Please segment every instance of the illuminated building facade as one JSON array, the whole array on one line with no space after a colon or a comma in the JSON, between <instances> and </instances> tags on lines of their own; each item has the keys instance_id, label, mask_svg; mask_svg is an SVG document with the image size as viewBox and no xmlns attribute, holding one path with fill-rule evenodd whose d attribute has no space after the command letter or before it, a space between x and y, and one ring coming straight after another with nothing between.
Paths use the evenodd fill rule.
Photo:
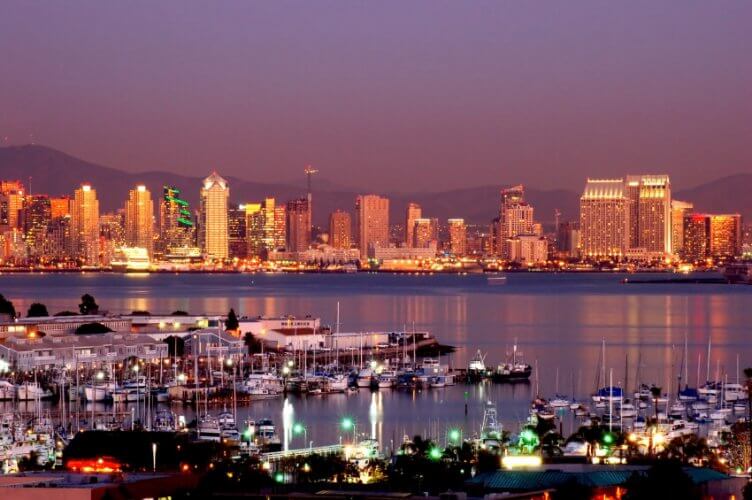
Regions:
<instances>
[{"instance_id":1,"label":"illuminated building facade","mask_svg":"<svg viewBox=\"0 0 752 500\"><path fill-rule=\"evenodd\" d=\"M467 228L464 219L460 218L453 218L448 220L449 244L449 251L454 255L459 257L464 256L467 252Z\"/></svg>"},{"instance_id":2,"label":"illuminated building facade","mask_svg":"<svg viewBox=\"0 0 752 500\"><path fill-rule=\"evenodd\" d=\"M245 205L234 205L229 208L228 213L228 236L229 254L230 258L246 258L248 254L247 231L247 218Z\"/></svg>"},{"instance_id":3,"label":"illuminated building facade","mask_svg":"<svg viewBox=\"0 0 752 500\"><path fill-rule=\"evenodd\" d=\"M683 233L683 246L681 254L682 258L687 261L693 262L705 259L709 255L710 245L710 218L707 214L691 213L684 216Z\"/></svg>"},{"instance_id":4,"label":"illuminated building facade","mask_svg":"<svg viewBox=\"0 0 752 500\"><path fill-rule=\"evenodd\" d=\"M88 184L83 184L79 189L75 190L71 213L71 235L73 240L74 254L83 264L91 266L99 265L99 203L96 190Z\"/></svg>"},{"instance_id":5,"label":"illuminated building facade","mask_svg":"<svg viewBox=\"0 0 752 500\"><path fill-rule=\"evenodd\" d=\"M522 235L530 235L534 234L534 208L524 200L524 187L522 184L501 190L501 200L499 212L499 218L497 240L497 254L508 260L511 256L507 244L510 239Z\"/></svg>"},{"instance_id":6,"label":"illuminated building facade","mask_svg":"<svg viewBox=\"0 0 752 500\"><path fill-rule=\"evenodd\" d=\"M203 181L200 193L199 224L199 244L204 255L211 259L227 259L229 255L228 214L229 185L225 179L214 172Z\"/></svg>"},{"instance_id":7,"label":"illuminated building facade","mask_svg":"<svg viewBox=\"0 0 752 500\"><path fill-rule=\"evenodd\" d=\"M410 202L407 206L406 210L405 229L405 237L404 242L407 247L411 247L414 245L415 237L415 220L422 218L422 209L419 204Z\"/></svg>"},{"instance_id":8,"label":"illuminated building facade","mask_svg":"<svg viewBox=\"0 0 752 500\"><path fill-rule=\"evenodd\" d=\"M163 186L163 193L160 202L160 219L159 238L161 251L166 254L170 254L173 249L183 249L194 246L195 228L189 206L189 203L180 196L180 190L173 186Z\"/></svg>"},{"instance_id":9,"label":"illuminated building facade","mask_svg":"<svg viewBox=\"0 0 752 500\"><path fill-rule=\"evenodd\" d=\"M307 198L299 198L287 202L286 207L286 248L288 252L303 252L309 248L311 241L310 209Z\"/></svg>"},{"instance_id":10,"label":"illuminated building facade","mask_svg":"<svg viewBox=\"0 0 752 500\"><path fill-rule=\"evenodd\" d=\"M129 196L125 208L125 237L126 245L130 247L144 248L150 257L153 256L154 230L154 209L153 202L150 191L143 185L138 185L136 188L129 191Z\"/></svg>"},{"instance_id":11,"label":"illuminated building facade","mask_svg":"<svg viewBox=\"0 0 752 500\"><path fill-rule=\"evenodd\" d=\"M627 211L627 244L629 249L638 249L646 254L659 257L671 254L672 249L671 240L672 233L671 198L671 187L669 177L665 175L627 175L625 190Z\"/></svg>"},{"instance_id":12,"label":"illuminated building facade","mask_svg":"<svg viewBox=\"0 0 752 500\"><path fill-rule=\"evenodd\" d=\"M368 251L369 247L381 246L385 247L389 245L389 199L373 194L367 195L359 195L356 199L356 228L358 247L362 255L369 255Z\"/></svg>"},{"instance_id":13,"label":"illuminated building facade","mask_svg":"<svg viewBox=\"0 0 752 500\"><path fill-rule=\"evenodd\" d=\"M55 219L59 217L63 217L70 216L71 212L71 201L70 197L66 196L60 197L50 197L50 204L51 218Z\"/></svg>"},{"instance_id":14,"label":"illuminated building facade","mask_svg":"<svg viewBox=\"0 0 752 500\"><path fill-rule=\"evenodd\" d=\"M672 249L671 253L674 255L680 255L682 252L684 244L684 218L693 211L693 204L691 203L677 200L671 200L671 213L672 235L671 239Z\"/></svg>"},{"instance_id":15,"label":"illuminated building facade","mask_svg":"<svg viewBox=\"0 0 752 500\"><path fill-rule=\"evenodd\" d=\"M26 244L29 257L35 260L45 258L44 246L45 240L47 234L48 226L52 220L51 215L50 198L45 195L30 195L25 197L24 201L23 216L23 227Z\"/></svg>"},{"instance_id":16,"label":"illuminated building facade","mask_svg":"<svg viewBox=\"0 0 752 500\"><path fill-rule=\"evenodd\" d=\"M513 262L530 265L545 262L548 257L548 244L546 239L535 235L521 235L509 239L507 243L510 253L508 259Z\"/></svg>"},{"instance_id":17,"label":"illuminated building facade","mask_svg":"<svg viewBox=\"0 0 752 500\"><path fill-rule=\"evenodd\" d=\"M741 255L742 239L741 217L740 214L714 214L710 216L710 230L709 239L710 255L714 257L732 257Z\"/></svg>"},{"instance_id":18,"label":"illuminated building facade","mask_svg":"<svg viewBox=\"0 0 752 500\"><path fill-rule=\"evenodd\" d=\"M249 248L250 254L254 256L264 256L272 251L284 249L286 241L286 213L285 206L281 206L277 205L275 198L268 197L259 206L258 210L252 210L250 215L247 210L247 217L251 218L248 231L247 229Z\"/></svg>"},{"instance_id":19,"label":"illuminated building facade","mask_svg":"<svg viewBox=\"0 0 752 500\"><path fill-rule=\"evenodd\" d=\"M342 210L337 210L330 214L329 223L329 242L332 247L336 249L349 249L352 245L352 222L350 213Z\"/></svg>"},{"instance_id":20,"label":"illuminated building facade","mask_svg":"<svg viewBox=\"0 0 752 500\"><path fill-rule=\"evenodd\" d=\"M624 255L627 242L627 206L623 179L588 179L580 201L580 253L583 258L602 258L606 257L619 258Z\"/></svg>"},{"instance_id":21,"label":"illuminated building facade","mask_svg":"<svg viewBox=\"0 0 752 500\"><path fill-rule=\"evenodd\" d=\"M23 185L18 181L0 181L0 233L12 229L20 229L21 212L23 208L24 196L24 192Z\"/></svg>"}]
</instances>

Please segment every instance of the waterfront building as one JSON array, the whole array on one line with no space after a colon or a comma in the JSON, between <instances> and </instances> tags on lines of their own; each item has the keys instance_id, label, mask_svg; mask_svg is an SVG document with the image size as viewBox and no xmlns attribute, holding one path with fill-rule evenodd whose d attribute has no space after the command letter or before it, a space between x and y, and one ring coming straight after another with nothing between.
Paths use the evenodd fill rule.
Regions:
<instances>
[{"instance_id":1,"label":"waterfront building","mask_svg":"<svg viewBox=\"0 0 752 500\"><path fill-rule=\"evenodd\" d=\"M627 206L623 179L588 179L580 201L580 250L582 258L621 258L625 253L627 242Z\"/></svg>"},{"instance_id":2,"label":"waterfront building","mask_svg":"<svg viewBox=\"0 0 752 500\"><path fill-rule=\"evenodd\" d=\"M134 189L130 190L127 202L125 208L125 237L126 245L133 247L145 248L149 256L153 256L154 224L154 211L153 202L150 191L143 185L139 185Z\"/></svg>"},{"instance_id":3,"label":"waterfront building","mask_svg":"<svg viewBox=\"0 0 752 500\"><path fill-rule=\"evenodd\" d=\"M20 228L21 212L23 208L24 198L24 188L20 181L0 181L0 233L8 230Z\"/></svg>"},{"instance_id":4,"label":"waterfront building","mask_svg":"<svg viewBox=\"0 0 752 500\"><path fill-rule=\"evenodd\" d=\"M23 231L17 228L13 228L0 234L0 261L5 262L11 262L16 265L24 265L27 260L27 254Z\"/></svg>"},{"instance_id":5,"label":"waterfront building","mask_svg":"<svg viewBox=\"0 0 752 500\"><path fill-rule=\"evenodd\" d=\"M204 179L200 192L199 225L199 245L202 251L207 258L220 260L228 258L229 251L228 230L228 212L229 184L216 171Z\"/></svg>"},{"instance_id":6,"label":"waterfront building","mask_svg":"<svg viewBox=\"0 0 752 500\"><path fill-rule=\"evenodd\" d=\"M381 262L393 260L425 260L435 258L437 251L437 246L435 240L425 247L410 247L391 245L387 246L375 245L370 245L367 257Z\"/></svg>"},{"instance_id":7,"label":"waterfront building","mask_svg":"<svg viewBox=\"0 0 752 500\"><path fill-rule=\"evenodd\" d=\"M54 218L48 226L48 230L44 242L44 255L52 260L59 261L65 261L71 259L74 255L73 242L71 228L71 215Z\"/></svg>"},{"instance_id":8,"label":"waterfront building","mask_svg":"<svg viewBox=\"0 0 752 500\"><path fill-rule=\"evenodd\" d=\"M521 235L507 240L507 247L509 250L509 255L508 259L513 262L530 265L546 262L548 258L548 243L546 239L542 237L534 235Z\"/></svg>"},{"instance_id":9,"label":"waterfront building","mask_svg":"<svg viewBox=\"0 0 752 500\"><path fill-rule=\"evenodd\" d=\"M163 193L160 202L160 219L159 238L161 251L166 254L172 254L177 249L185 249L194 246L195 228L188 202L181 198L179 189L173 186L163 186Z\"/></svg>"},{"instance_id":10,"label":"waterfront building","mask_svg":"<svg viewBox=\"0 0 752 500\"><path fill-rule=\"evenodd\" d=\"M684 216L683 231L683 245L681 255L683 259L688 261L693 262L705 259L709 255L710 245L710 218L707 214L691 213Z\"/></svg>"},{"instance_id":11,"label":"waterfront building","mask_svg":"<svg viewBox=\"0 0 752 500\"><path fill-rule=\"evenodd\" d=\"M30 195L25 197L24 201L23 216L23 228L28 254L31 259L36 260L45 258L44 247L48 227L52 219L51 215L50 198L46 195Z\"/></svg>"},{"instance_id":12,"label":"waterfront building","mask_svg":"<svg viewBox=\"0 0 752 500\"><path fill-rule=\"evenodd\" d=\"M680 255L684 245L683 235L684 236L684 217L693 211L693 203L676 200L671 200L671 222L672 226L671 235L672 250L671 251L672 255Z\"/></svg>"},{"instance_id":13,"label":"waterfront building","mask_svg":"<svg viewBox=\"0 0 752 500\"><path fill-rule=\"evenodd\" d=\"M248 253L247 230L247 214L245 205L232 205L228 211L228 233L229 257L242 259L247 257Z\"/></svg>"},{"instance_id":14,"label":"waterfront building","mask_svg":"<svg viewBox=\"0 0 752 500\"><path fill-rule=\"evenodd\" d=\"M104 245L110 246L110 254L116 247L120 247L126 245L125 228L125 215L122 209L112 213L106 213L100 216L99 220L100 236L100 243L103 247L100 252L105 253ZM103 259L106 261L109 259Z\"/></svg>"},{"instance_id":15,"label":"waterfront building","mask_svg":"<svg viewBox=\"0 0 752 500\"><path fill-rule=\"evenodd\" d=\"M286 211L285 206L280 206L276 204L275 198L269 197L259 204L257 210L255 204L246 205L247 209L247 216L251 219L247 225L248 242L250 255L257 256L265 256L268 252L277 250L284 249L286 236Z\"/></svg>"},{"instance_id":16,"label":"waterfront building","mask_svg":"<svg viewBox=\"0 0 752 500\"><path fill-rule=\"evenodd\" d=\"M71 235L73 240L74 256L86 265L95 266L99 264L99 203L95 189L88 184L83 184L79 189L75 190L71 213Z\"/></svg>"},{"instance_id":17,"label":"waterfront building","mask_svg":"<svg viewBox=\"0 0 752 500\"><path fill-rule=\"evenodd\" d=\"M388 246L390 240L389 235L389 199L373 194L367 195L359 195L356 199L356 229L358 246L362 256L368 255L370 247L377 246Z\"/></svg>"},{"instance_id":18,"label":"waterfront building","mask_svg":"<svg viewBox=\"0 0 752 500\"><path fill-rule=\"evenodd\" d=\"M432 244L436 248L438 240L437 229L437 224L435 224L434 220L427 218L418 218L414 220L413 237L414 238L412 244L407 246L411 248L426 248Z\"/></svg>"},{"instance_id":19,"label":"waterfront building","mask_svg":"<svg viewBox=\"0 0 752 500\"><path fill-rule=\"evenodd\" d=\"M291 252L302 252L309 248L311 241L310 209L307 198L299 198L287 202L286 207L286 249Z\"/></svg>"},{"instance_id":20,"label":"waterfront building","mask_svg":"<svg viewBox=\"0 0 752 500\"><path fill-rule=\"evenodd\" d=\"M509 259L510 255L508 244L509 240L521 235L530 235L535 234L534 223L534 208L525 201L524 196L524 185L519 185L501 190L501 200L499 212L499 218L497 238L497 252L502 258Z\"/></svg>"},{"instance_id":21,"label":"waterfront building","mask_svg":"<svg viewBox=\"0 0 752 500\"><path fill-rule=\"evenodd\" d=\"M467 252L467 228L463 218L453 218L448 220L449 242L449 249L452 254L459 257L464 256Z\"/></svg>"},{"instance_id":22,"label":"waterfront building","mask_svg":"<svg viewBox=\"0 0 752 500\"><path fill-rule=\"evenodd\" d=\"M404 242L407 247L411 247L414 246L415 238L415 224L417 220L422 218L422 209L419 204L411 202L407 206L406 210L405 229L405 235Z\"/></svg>"},{"instance_id":23,"label":"waterfront building","mask_svg":"<svg viewBox=\"0 0 752 500\"><path fill-rule=\"evenodd\" d=\"M711 257L733 257L741 255L742 239L741 218L740 214L710 214L709 248Z\"/></svg>"},{"instance_id":24,"label":"waterfront building","mask_svg":"<svg viewBox=\"0 0 752 500\"><path fill-rule=\"evenodd\" d=\"M245 213L245 235L246 257L251 257L258 256L263 233L263 220L260 215L261 209L261 203L245 203L238 206Z\"/></svg>"},{"instance_id":25,"label":"waterfront building","mask_svg":"<svg viewBox=\"0 0 752 500\"><path fill-rule=\"evenodd\" d=\"M672 232L671 225L672 221L671 208L671 187L669 177L665 175L629 175L626 179L625 191L626 199L627 248L637 250L653 258L660 258L671 254L672 249L671 240Z\"/></svg>"},{"instance_id":26,"label":"waterfront building","mask_svg":"<svg viewBox=\"0 0 752 500\"><path fill-rule=\"evenodd\" d=\"M342 210L336 210L330 214L329 223L329 242L332 247L338 249L349 249L352 245L352 222L350 213Z\"/></svg>"}]
</instances>

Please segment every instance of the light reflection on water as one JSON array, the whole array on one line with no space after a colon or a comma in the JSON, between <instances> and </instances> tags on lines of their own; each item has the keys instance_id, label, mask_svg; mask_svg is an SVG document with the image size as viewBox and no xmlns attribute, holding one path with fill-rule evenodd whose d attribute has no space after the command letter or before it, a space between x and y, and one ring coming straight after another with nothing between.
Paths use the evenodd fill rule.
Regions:
<instances>
[{"instance_id":1,"label":"light reflection on water","mask_svg":"<svg viewBox=\"0 0 752 500\"><path fill-rule=\"evenodd\" d=\"M359 331L392 330L405 327L430 330L441 342L457 346L459 350L445 361L462 368L479 348L492 364L502 360L516 340L527 361L538 364L538 378L529 385L456 387L413 394L390 391L301 398L289 397L295 418L307 424L308 440L335 442L341 434L336 422L344 415L353 415L359 422L358 431L388 441L416 432L438 431L452 425L478 429L484 400L496 401L502 421L512 423L525 419L531 394L537 384L544 395L555 393L557 368L559 372L559 393L585 395L594 389L602 338L607 341L606 366L614 370L614 379L622 384L626 374L632 387L639 372L640 381L673 387L682 362L684 337L688 337L690 382L695 383L699 364L700 378L705 379L707 339L712 335L711 377L716 366L734 382L736 378L736 355L740 354L742 368L752 364L752 310L750 303L751 286L675 284L621 285L621 275L600 274L512 274L505 286L488 286L483 276L308 275L165 275L136 276L88 273L71 275L1 275L0 292L12 300L23 313L34 300L44 302L51 311L76 310L81 294L92 293L102 308L116 313L137 310L165 313L180 309L195 313L224 314L231 308L244 315L314 314L332 325L335 321L337 301L341 302L341 330ZM282 400L255 403L247 412L251 418L270 416L282 427ZM464 414L464 390L470 392L467 418ZM302 444L303 437L290 436L294 443Z\"/></svg>"}]
</instances>

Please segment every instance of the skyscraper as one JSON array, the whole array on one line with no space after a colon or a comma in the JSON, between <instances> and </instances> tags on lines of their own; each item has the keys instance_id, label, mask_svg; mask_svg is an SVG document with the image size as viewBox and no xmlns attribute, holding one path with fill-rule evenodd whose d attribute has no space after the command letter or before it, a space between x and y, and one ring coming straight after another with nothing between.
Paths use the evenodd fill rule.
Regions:
<instances>
[{"instance_id":1,"label":"skyscraper","mask_svg":"<svg viewBox=\"0 0 752 500\"><path fill-rule=\"evenodd\" d=\"M286 245L287 251L294 252L303 252L309 248L311 241L311 223L308 198L301 198L288 201L286 205Z\"/></svg>"},{"instance_id":2,"label":"skyscraper","mask_svg":"<svg viewBox=\"0 0 752 500\"><path fill-rule=\"evenodd\" d=\"M710 255L714 257L733 257L741 254L741 216L738 214L714 214L710 216L710 232L709 237Z\"/></svg>"},{"instance_id":3,"label":"skyscraper","mask_svg":"<svg viewBox=\"0 0 752 500\"><path fill-rule=\"evenodd\" d=\"M246 204L246 215L249 220L247 224L247 231L249 250L250 255L264 257L268 252L284 248L286 241L286 225L285 206L277 206L275 198L268 197L261 204Z\"/></svg>"},{"instance_id":4,"label":"skyscraper","mask_svg":"<svg viewBox=\"0 0 752 500\"><path fill-rule=\"evenodd\" d=\"M414 239L411 247L418 248L426 248L430 247L432 243L436 245L436 239L434 236L434 227L430 218L417 218L414 222Z\"/></svg>"},{"instance_id":5,"label":"skyscraper","mask_svg":"<svg viewBox=\"0 0 752 500\"><path fill-rule=\"evenodd\" d=\"M70 197L66 196L60 197L51 197L50 202L51 218L54 219L61 217L70 216L71 212L71 201Z\"/></svg>"},{"instance_id":6,"label":"skyscraper","mask_svg":"<svg viewBox=\"0 0 752 500\"><path fill-rule=\"evenodd\" d=\"M25 238L29 256L34 259L40 258L44 256L44 241L46 237L48 226L52 219L51 215L50 198L46 195L30 195L25 197L23 212L23 225Z\"/></svg>"},{"instance_id":7,"label":"skyscraper","mask_svg":"<svg viewBox=\"0 0 752 500\"><path fill-rule=\"evenodd\" d=\"M145 248L150 256L153 256L154 221L154 211L153 202L150 191L143 185L138 185L136 188L129 191L129 196L125 208L125 238L127 246Z\"/></svg>"},{"instance_id":8,"label":"skyscraper","mask_svg":"<svg viewBox=\"0 0 752 500\"><path fill-rule=\"evenodd\" d=\"M96 192L89 184L83 184L79 189L75 190L71 218L71 236L73 241L74 255L86 265L95 266L99 264L99 204Z\"/></svg>"},{"instance_id":9,"label":"skyscraper","mask_svg":"<svg viewBox=\"0 0 752 500\"><path fill-rule=\"evenodd\" d=\"M356 199L356 226L358 246L363 257L367 256L369 247L374 246L388 246L389 242L389 199L373 194L368 195L359 195Z\"/></svg>"},{"instance_id":10,"label":"skyscraper","mask_svg":"<svg viewBox=\"0 0 752 500\"><path fill-rule=\"evenodd\" d=\"M18 181L0 181L0 233L12 229L20 229L21 212L23 208L24 194L23 185Z\"/></svg>"},{"instance_id":11,"label":"skyscraper","mask_svg":"<svg viewBox=\"0 0 752 500\"><path fill-rule=\"evenodd\" d=\"M404 242L407 247L413 247L415 238L415 221L420 218L422 218L422 210L419 204L410 202L407 206L406 210L405 229L405 237Z\"/></svg>"},{"instance_id":12,"label":"skyscraper","mask_svg":"<svg viewBox=\"0 0 752 500\"><path fill-rule=\"evenodd\" d=\"M707 214L691 213L684 216L683 233L683 246L681 254L682 258L687 261L693 262L705 259L709 255L710 245L710 218Z\"/></svg>"},{"instance_id":13,"label":"skyscraper","mask_svg":"<svg viewBox=\"0 0 752 500\"><path fill-rule=\"evenodd\" d=\"M671 225L671 187L669 177L665 175L629 175L626 180L626 192L628 237L628 249L640 249L648 255L657 256L669 255L672 251L671 238L672 234Z\"/></svg>"},{"instance_id":14,"label":"skyscraper","mask_svg":"<svg viewBox=\"0 0 752 500\"><path fill-rule=\"evenodd\" d=\"M340 249L349 249L352 245L352 222L350 213L340 210L330 213L329 224L329 229L330 245L335 248Z\"/></svg>"},{"instance_id":15,"label":"skyscraper","mask_svg":"<svg viewBox=\"0 0 752 500\"><path fill-rule=\"evenodd\" d=\"M194 246L195 228L189 206L188 202L180 197L180 190L173 186L163 186L163 194L160 203L160 250L166 254L170 254L172 249L185 248Z\"/></svg>"},{"instance_id":16,"label":"skyscraper","mask_svg":"<svg viewBox=\"0 0 752 500\"><path fill-rule=\"evenodd\" d=\"M693 207L692 203L675 200L671 200L671 223L672 227L671 232L672 233L671 240L672 251L670 252L674 255L680 255L683 249L684 235L684 217L692 212Z\"/></svg>"},{"instance_id":17,"label":"skyscraper","mask_svg":"<svg viewBox=\"0 0 752 500\"><path fill-rule=\"evenodd\" d=\"M246 258L248 254L247 231L247 215L245 205L232 205L228 211L228 236L229 254L230 258Z\"/></svg>"},{"instance_id":18,"label":"skyscraper","mask_svg":"<svg viewBox=\"0 0 752 500\"><path fill-rule=\"evenodd\" d=\"M229 188L227 181L220 176L215 171L203 181L200 193L199 224L199 240L201 249L205 256L212 259L227 259L229 254L228 247L228 210Z\"/></svg>"},{"instance_id":19,"label":"skyscraper","mask_svg":"<svg viewBox=\"0 0 752 500\"><path fill-rule=\"evenodd\" d=\"M460 218L448 219L449 235L449 249L452 254L459 257L464 256L466 252L467 238L467 231L464 219Z\"/></svg>"},{"instance_id":20,"label":"skyscraper","mask_svg":"<svg viewBox=\"0 0 752 500\"><path fill-rule=\"evenodd\" d=\"M524 200L524 185L517 185L501 190L501 201L499 211L499 221L496 238L497 244L497 254L506 259L510 258L509 246L509 240L517 237L521 235L530 235L534 233L534 208Z\"/></svg>"},{"instance_id":21,"label":"skyscraper","mask_svg":"<svg viewBox=\"0 0 752 500\"><path fill-rule=\"evenodd\" d=\"M580 200L580 247L582 257L598 258L603 257L620 257L624 255L627 242L627 206L623 179L588 179L583 193Z\"/></svg>"}]
</instances>

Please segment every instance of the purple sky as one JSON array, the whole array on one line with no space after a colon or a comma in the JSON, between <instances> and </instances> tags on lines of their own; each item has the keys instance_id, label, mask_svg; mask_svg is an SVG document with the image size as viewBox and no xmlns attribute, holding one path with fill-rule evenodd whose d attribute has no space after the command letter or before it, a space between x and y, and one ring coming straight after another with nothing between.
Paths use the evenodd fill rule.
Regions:
<instances>
[{"instance_id":1,"label":"purple sky","mask_svg":"<svg viewBox=\"0 0 752 500\"><path fill-rule=\"evenodd\" d=\"M0 144L36 143L52 146L85 159L132 171L161 169L199 175L211 169L255 180L300 179L305 163L315 164L326 178L345 185L378 190L428 190L523 181L536 186L581 189L586 176L609 176L632 172L668 172L680 188L733 173L752 172L752 1L469 1L221 1L4 1L0 10Z\"/></svg>"}]
</instances>

